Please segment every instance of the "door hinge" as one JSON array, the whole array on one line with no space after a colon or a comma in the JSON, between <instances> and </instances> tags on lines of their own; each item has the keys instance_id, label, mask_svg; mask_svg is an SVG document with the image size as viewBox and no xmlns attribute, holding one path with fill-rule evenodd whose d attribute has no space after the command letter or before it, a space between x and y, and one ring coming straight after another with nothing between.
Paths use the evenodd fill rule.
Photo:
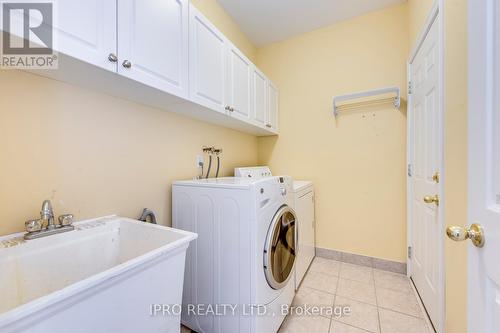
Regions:
<instances>
[{"instance_id":1,"label":"door hinge","mask_svg":"<svg viewBox=\"0 0 500 333\"><path fill-rule=\"evenodd\" d=\"M412 81L408 81L408 93L409 95L412 94Z\"/></svg>"},{"instance_id":2,"label":"door hinge","mask_svg":"<svg viewBox=\"0 0 500 333\"><path fill-rule=\"evenodd\" d=\"M410 246L408 246L408 259L411 259L412 257L412 247Z\"/></svg>"},{"instance_id":3,"label":"door hinge","mask_svg":"<svg viewBox=\"0 0 500 333\"><path fill-rule=\"evenodd\" d=\"M407 166L407 173L409 177L412 177L412 166L413 165L409 164Z\"/></svg>"}]
</instances>

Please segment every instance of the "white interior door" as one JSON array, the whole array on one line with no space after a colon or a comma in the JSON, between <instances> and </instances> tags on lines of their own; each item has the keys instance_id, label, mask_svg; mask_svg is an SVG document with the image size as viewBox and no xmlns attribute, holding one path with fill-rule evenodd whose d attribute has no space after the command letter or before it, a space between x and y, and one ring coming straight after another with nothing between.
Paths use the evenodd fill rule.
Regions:
<instances>
[{"instance_id":1,"label":"white interior door","mask_svg":"<svg viewBox=\"0 0 500 333\"><path fill-rule=\"evenodd\" d=\"M416 54L410 66L412 87L411 98L410 132L412 136L410 140L411 162L410 194L411 230L411 277L435 326L439 324L440 312L439 304L441 288L440 283L440 277L443 269L440 259L442 233L439 210L439 196L440 192L439 175L442 162L442 151L440 142L441 120L439 72L438 23L436 18Z\"/></svg>"},{"instance_id":2,"label":"white interior door","mask_svg":"<svg viewBox=\"0 0 500 333\"><path fill-rule=\"evenodd\" d=\"M469 2L469 125L469 148L468 152L469 166L469 224L477 223L483 227L485 239L484 248L476 247L469 240L468 281L468 331L478 333L500 333L500 266L499 262L500 248L500 0L485 0Z\"/></svg>"},{"instance_id":3,"label":"white interior door","mask_svg":"<svg viewBox=\"0 0 500 333\"><path fill-rule=\"evenodd\" d=\"M188 91L188 0L120 0L118 4L118 51L119 63L118 70L120 74L161 90L182 97L187 97Z\"/></svg>"}]
</instances>

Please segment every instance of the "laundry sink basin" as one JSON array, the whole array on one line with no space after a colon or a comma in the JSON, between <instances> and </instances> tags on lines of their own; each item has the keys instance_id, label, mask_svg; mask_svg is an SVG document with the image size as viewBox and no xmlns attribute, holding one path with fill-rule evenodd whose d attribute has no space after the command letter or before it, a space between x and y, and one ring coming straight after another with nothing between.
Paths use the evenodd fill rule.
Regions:
<instances>
[{"instance_id":1,"label":"laundry sink basin","mask_svg":"<svg viewBox=\"0 0 500 333\"><path fill-rule=\"evenodd\" d=\"M198 236L193 233L115 216L76 222L74 231L32 240L24 241L23 233L0 237L0 325L0 332L174 332L178 332L180 325L180 313L152 313L155 304L175 305L181 303L186 248Z\"/></svg>"}]
</instances>

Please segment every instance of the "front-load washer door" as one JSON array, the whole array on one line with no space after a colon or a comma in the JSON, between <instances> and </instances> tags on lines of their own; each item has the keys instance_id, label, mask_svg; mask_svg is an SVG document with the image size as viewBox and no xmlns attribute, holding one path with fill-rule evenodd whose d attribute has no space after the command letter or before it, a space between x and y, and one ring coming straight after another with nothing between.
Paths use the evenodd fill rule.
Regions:
<instances>
[{"instance_id":1,"label":"front-load washer door","mask_svg":"<svg viewBox=\"0 0 500 333\"><path fill-rule=\"evenodd\" d=\"M264 251L264 269L266 278L268 283L275 290L283 288L292 275L296 258L296 216L293 210L288 206L284 205L275 214L271 223L266 239Z\"/></svg>"}]
</instances>

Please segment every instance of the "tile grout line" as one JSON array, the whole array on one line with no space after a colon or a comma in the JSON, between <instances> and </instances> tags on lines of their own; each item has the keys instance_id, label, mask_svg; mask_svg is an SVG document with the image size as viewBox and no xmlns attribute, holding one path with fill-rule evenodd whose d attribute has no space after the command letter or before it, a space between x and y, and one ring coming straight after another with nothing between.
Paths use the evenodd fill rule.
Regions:
<instances>
[{"instance_id":1,"label":"tile grout line","mask_svg":"<svg viewBox=\"0 0 500 333\"><path fill-rule=\"evenodd\" d=\"M340 278L340 274L341 266L339 263L339 266L337 280L334 297L334 299L333 306L335 310L337 296L338 294L338 290ZM333 317L333 313L331 317L330 316L330 321L328 333L330 333L332 325Z\"/></svg>"},{"instance_id":2,"label":"tile grout line","mask_svg":"<svg viewBox=\"0 0 500 333\"><path fill-rule=\"evenodd\" d=\"M394 312L396 313L410 317L417 318L415 319L420 319L424 320L424 317L420 317L415 315L410 314L396 310L382 306L378 306L378 308L388 311Z\"/></svg>"},{"instance_id":3,"label":"tile grout line","mask_svg":"<svg viewBox=\"0 0 500 333\"><path fill-rule=\"evenodd\" d=\"M378 304L377 288L375 280L375 273L372 267L372 276L374 287L375 295L375 299L377 310L377 314L378 322L379 332L382 333L381 325L380 312L380 308Z\"/></svg>"},{"instance_id":4,"label":"tile grout line","mask_svg":"<svg viewBox=\"0 0 500 333\"><path fill-rule=\"evenodd\" d=\"M410 279L410 283L412 291L417 300L418 304L423 316L422 320L423 319L427 327L428 331L435 333L436 331L429 316L429 315L426 310L422 300L420 297L412 279Z\"/></svg>"},{"instance_id":5,"label":"tile grout line","mask_svg":"<svg viewBox=\"0 0 500 333\"><path fill-rule=\"evenodd\" d=\"M347 326L354 328L358 329L356 330L361 330L361 331L369 333L374 333L371 331L369 331L365 329L355 326L351 324L349 324L342 322L338 322L340 323Z\"/></svg>"},{"instance_id":6,"label":"tile grout line","mask_svg":"<svg viewBox=\"0 0 500 333\"><path fill-rule=\"evenodd\" d=\"M416 319L420 319L424 320L426 318L417 316L403 312L386 307L382 306L379 306L375 304L366 302L367 301L361 301L348 296L338 295L349 300L353 301L367 305L374 306L381 309L388 311L397 313L405 316L412 317ZM320 291L322 290L314 289L316 291ZM331 294L329 295L333 295L335 294Z\"/></svg>"}]
</instances>

